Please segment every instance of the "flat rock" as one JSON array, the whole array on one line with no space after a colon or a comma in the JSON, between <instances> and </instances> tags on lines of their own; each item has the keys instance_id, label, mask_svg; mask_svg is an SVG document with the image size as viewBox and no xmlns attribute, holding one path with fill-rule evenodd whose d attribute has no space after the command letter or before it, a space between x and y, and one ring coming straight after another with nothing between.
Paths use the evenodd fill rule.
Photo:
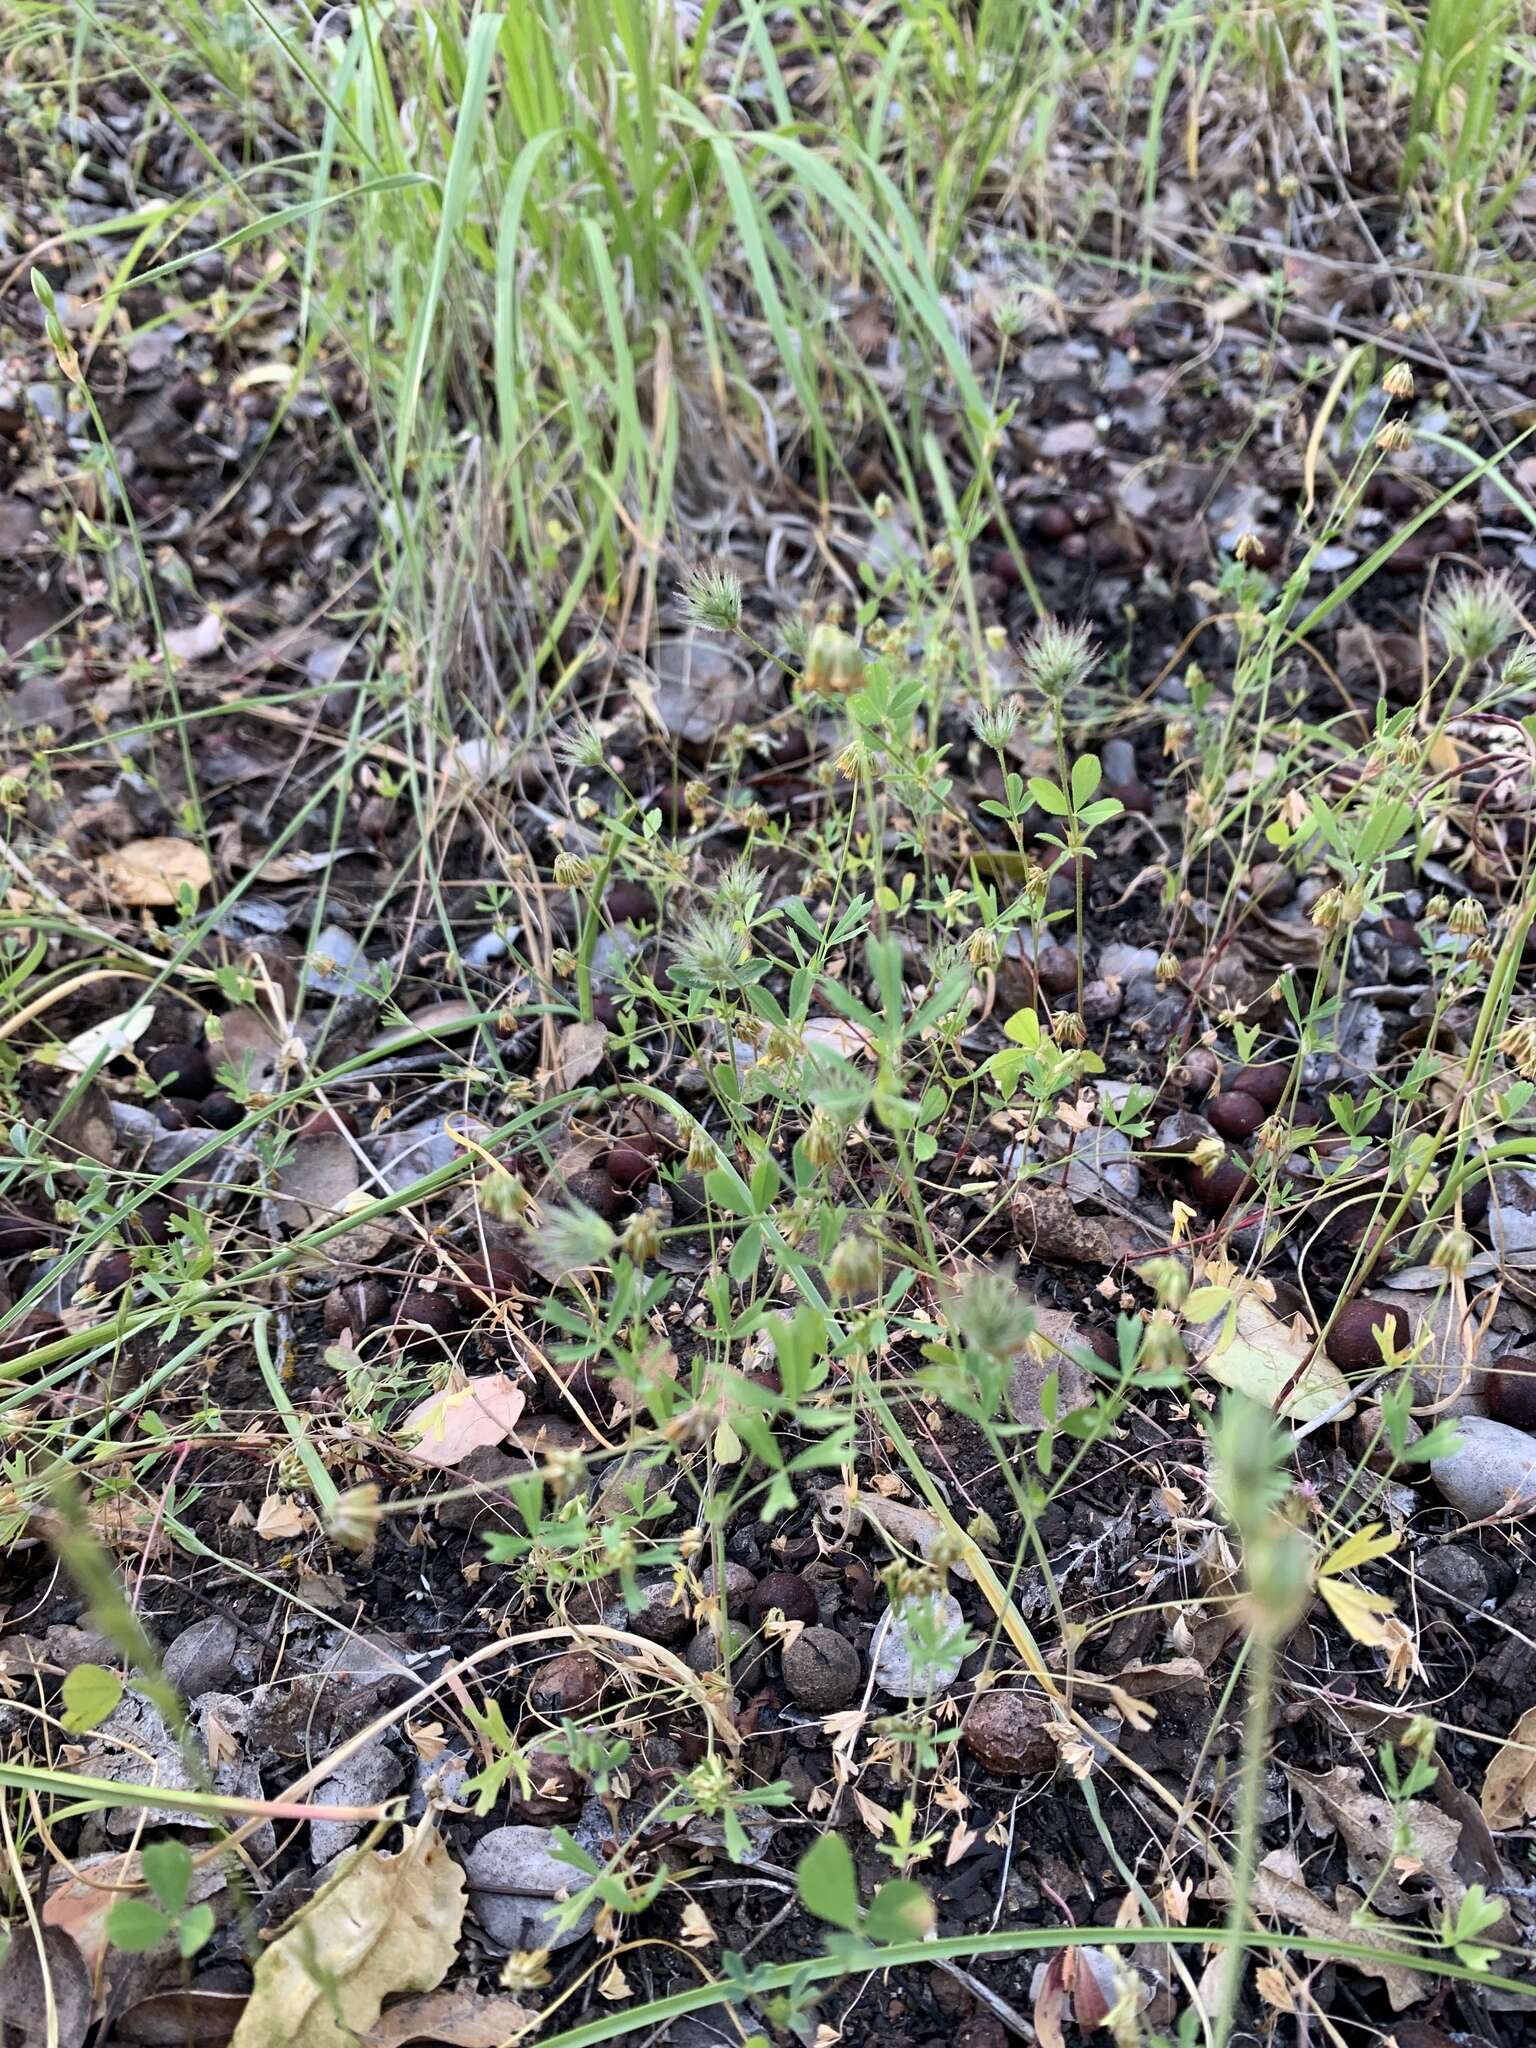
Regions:
<instances>
[{"instance_id":1,"label":"flat rock","mask_svg":"<svg viewBox=\"0 0 1536 2048\"><path fill-rule=\"evenodd\" d=\"M472 1909L489 1940L510 1951L565 1948L583 1937L596 1919L596 1904L587 1907L574 1926L561 1930L557 1923L558 1901L583 1888L583 1877L575 1867L553 1856L554 1835L548 1829L524 1825L493 1829L479 1839L463 1860Z\"/></svg>"},{"instance_id":2,"label":"flat rock","mask_svg":"<svg viewBox=\"0 0 1536 2048\"><path fill-rule=\"evenodd\" d=\"M964 1617L958 1602L948 1594L937 1594L887 1610L875 1634L874 1674L877 1684L892 1697L908 1700L945 1692L957 1680L965 1654ZM937 1655L929 1646L937 1645Z\"/></svg>"}]
</instances>

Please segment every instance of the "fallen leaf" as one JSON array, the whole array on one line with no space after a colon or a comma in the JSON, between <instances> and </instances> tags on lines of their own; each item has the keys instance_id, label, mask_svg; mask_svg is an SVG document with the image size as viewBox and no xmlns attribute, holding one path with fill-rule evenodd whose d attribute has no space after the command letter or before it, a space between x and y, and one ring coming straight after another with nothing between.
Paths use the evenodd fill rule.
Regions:
<instances>
[{"instance_id":1,"label":"fallen leaf","mask_svg":"<svg viewBox=\"0 0 1536 2048\"><path fill-rule=\"evenodd\" d=\"M466 1906L465 1878L427 1818L411 1833L399 1855L371 1851L350 1860L257 1960L251 1998L234 2036L235 2048L348 2048L379 2021L383 1999L396 1991L435 1991L454 1960Z\"/></svg>"},{"instance_id":2,"label":"fallen leaf","mask_svg":"<svg viewBox=\"0 0 1536 2048\"><path fill-rule=\"evenodd\" d=\"M129 2007L118 2020L113 2039L139 2044L146 2048L186 2048L187 2042L196 2042L200 2048L230 2040L247 2002L244 1991L211 1990L195 1985L149 1994Z\"/></svg>"},{"instance_id":3,"label":"fallen leaf","mask_svg":"<svg viewBox=\"0 0 1536 2048\"><path fill-rule=\"evenodd\" d=\"M169 837L155 837L134 841L100 857L97 869L104 887L117 904L124 907L175 907L182 887L189 887L197 896L212 880L212 870L207 855L190 841Z\"/></svg>"},{"instance_id":4,"label":"fallen leaf","mask_svg":"<svg viewBox=\"0 0 1536 2048\"><path fill-rule=\"evenodd\" d=\"M485 1014L481 1007L466 999L455 999L427 1006L410 1015L404 1023L383 1029L370 1042L370 1050L381 1050L425 1032L440 1037L458 1033L481 1022Z\"/></svg>"},{"instance_id":5,"label":"fallen leaf","mask_svg":"<svg viewBox=\"0 0 1536 2048\"><path fill-rule=\"evenodd\" d=\"M835 1016L817 1016L807 1020L801 1031L802 1043L809 1048L832 1051L848 1059L873 1058L876 1050L875 1042L869 1031L851 1019Z\"/></svg>"},{"instance_id":6,"label":"fallen leaf","mask_svg":"<svg viewBox=\"0 0 1536 2048\"><path fill-rule=\"evenodd\" d=\"M40 1062L73 1073L83 1073L93 1066L122 1056L148 1029L156 1013L153 1003L140 1003L79 1033L62 1046L43 1049L38 1055Z\"/></svg>"},{"instance_id":7,"label":"fallen leaf","mask_svg":"<svg viewBox=\"0 0 1536 2048\"><path fill-rule=\"evenodd\" d=\"M69 1936L54 1926L42 1928L42 1957L36 1939L26 1921L18 1918L0 1962L0 2016L6 2042L17 2048L80 2048L92 2018L92 1986L81 1953Z\"/></svg>"},{"instance_id":8,"label":"fallen leaf","mask_svg":"<svg viewBox=\"0 0 1536 2048\"><path fill-rule=\"evenodd\" d=\"M1536 1814L1536 1707L1531 1707L1520 1718L1487 1768L1481 1794L1481 1812L1491 1828L1504 1829L1515 1827Z\"/></svg>"},{"instance_id":9,"label":"fallen leaf","mask_svg":"<svg viewBox=\"0 0 1536 2048\"><path fill-rule=\"evenodd\" d=\"M224 642L224 622L217 612L210 610L191 626L166 630L164 637L166 651L177 660L190 661L208 658L219 651Z\"/></svg>"},{"instance_id":10,"label":"fallen leaf","mask_svg":"<svg viewBox=\"0 0 1536 2048\"><path fill-rule=\"evenodd\" d=\"M443 2044L443 2048L497 2048L538 2024L539 2015L509 1994L481 1995L473 1991L443 1989L403 2001L389 2009L363 2038L366 2048L400 2048L417 2041Z\"/></svg>"},{"instance_id":11,"label":"fallen leaf","mask_svg":"<svg viewBox=\"0 0 1536 2048\"><path fill-rule=\"evenodd\" d=\"M608 1034L605 1026L597 1022L578 1022L565 1027L559 1034L549 1076L551 1087L557 1091L572 1087L592 1074L601 1063L605 1055Z\"/></svg>"},{"instance_id":12,"label":"fallen leaf","mask_svg":"<svg viewBox=\"0 0 1536 2048\"><path fill-rule=\"evenodd\" d=\"M1335 1364L1251 1291L1238 1293L1231 1313L1189 1332L1192 1354L1212 1379L1244 1393L1290 1420L1304 1422L1349 1401L1349 1384ZM1354 1411L1350 1404L1337 1409L1341 1420Z\"/></svg>"},{"instance_id":13,"label":"fallen leaf","mask_svg":"<svg viewBox=\"0 0 1536 2048\"><path fill-rule=\"evenodd\" d=\"M280 1219L291 1230L301 1231L337 1221L360 1186L361 1167L355 1146L342 1132L332 1130L298 1137L281 1164L272 1187Z\"/></svg>"},{"instance_id":14,"label":"fallen leaf","mask_svg":"<svg viewBox=\"0 0 1536 2048\"><path fill-rule=\"evenodd\" d=\"M828 1506L838 1511L850 1524L850 1535L862 1519L895 1545L930 1561L945 1538L944 1528L931 1511L861 1490L851 1496L844 1486L833 1487L824 1498ZM950 1568L961 1580L973 1580L974 1574L963 1561L951 1560Z\"/></svg>"},{"instance_id":15,"label":"fallen leaf","mask_svg":"<svg viewBox=\"0 0 1536 2048\"><path fill-rule=\"evenodd\" d=\"M1453 1913L1466 1888L1454 1868L1462 1831L1456 1818L1421 1800L1411 1799L1396 1808L1365 1786L1361 1768L1340 1766L1323 1775L1288 1769L1287 1776L1300 1793L1309 1826L1315 1833L1337 1832L1346 1846L1350 1876L1369 1891L1373 1908L1392 1916L1413 1915L1435 1902L1435 1893ZM1397 1878L1406 1872L1403 1857L1434 1885L1434 1892L1420 1880L1417 1890L1406 1890ZM1399 1848L1399 1826L1408 1846Z\"/></svg>"},{"instance_id":16,"label":"fallen leaf","mask_svg":"<svg viewBox=\"0 0 1536 2048\"><path fill-rule=\"evenodd\" d=\"M273 1494L264 1497L256 1519L256 1532L267 1541L284 1541L296 1539L303 1534L306 1526L306 1512L300 1502L290 1496Z\"/></svg>"},{"instance_id":17,"label":"fallen leaf","mask_svg":"<svg viewBox=\"0 0 1536 2048\"><path fill-rule=\"evenodd\" d=\"M427 1398L409 1413L401 1425L402 1432L419 1438L409 1453L419 1463L451 1468L463 1462L474 1451L501 1444L511 1432L526 1406L526 1393L505 1374L485 1375Z\"/></svg>"},{"instance_id":18,"label":"fallen leaf","mask_svg":"<svg viewBox=\"0 0 1536 2048\"><path fill-rule=\"evenodd\" d=\"M1433 1983L1406 1964L1358 1960L1349 1951L1360 1944L1363 1938L1347 1912L1340 1912L1315 1897L1303 1884L1268 1868L1268 1858L1254 1873L1251 1905L1255 1911L1281 1918L1338 1947L1340 1962L1359 1972L1382 1980L1391 2010L1400 2012L1427 1994ZM1225 1875L1218 1873L1199 1888L1199 1897L1230 1904L1230 1885ZM1369 1937L1370 1945L1379 1950L1395 1949L1399 1944L1373 1930ZM1415 1951L1403 1943L1404 1957L1411 1957Z\"/></svg>"}]
</instances>

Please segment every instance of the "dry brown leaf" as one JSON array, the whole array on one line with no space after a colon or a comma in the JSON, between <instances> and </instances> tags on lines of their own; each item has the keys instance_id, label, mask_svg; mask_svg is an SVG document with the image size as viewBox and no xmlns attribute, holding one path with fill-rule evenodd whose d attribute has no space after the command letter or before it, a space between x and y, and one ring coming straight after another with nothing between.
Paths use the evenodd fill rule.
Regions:
<instances>
[{"instance_id":1,"label":"dry brown leaf","mask_svg":"<svg viewBox=\"0 0 1536 2048\"><path fill-rule=\"evenodd\" d=\"M1374 1908L1392 1917L1422 1913L1436 1898L1421 1881L1416 1890L1407 1890L1397 1879L1415 1869L1433 1882L1440 1901L1454 1911L1466 1888L1454 1868L1462 1831L1456 1818L1421 1800L1409 1800L1395 1810L1387 1800L1367 1788L1360 1768L1341 1766L1321 1775L1292 1769L1286 1773L1301 1795L1309 1826L1317 1833L1336 1831L1345 1843L1351 1878L1367 1888ZM1396 1847L1398 1824L1406 1828L1412 1847L1402 1853L1410 1860L1403 1863Z\"/></svg>"},{"instance_id":2,"label":"dry brown leaf","mask_svg":"<svg viewBox=\"0 0 1536 2048\"><path fill-rule=\"evenodd\" d=\"M1268 1868L1268 1858L1254 1874L1252 1905L1254 1910L1280 1918L1347 1951L1361 1942L1362 1936L1349 1917L1318 1899L1301 1883ZM1406 1965L1359 1960L1345 1952L1338 1959L1352 1969L1382 1980L1391 2010L1400 2012L1427 1994L1434 1982ZM1230 1902L1230 1887L1225 1875L1218 1873L1199 1888L1199 1896L1224 1904ZM1381 1950L1398 1946L1374 1931L1370 1937L1371 1945ZM1414 1952L1404 1945L1405 1957Z\"/></svg>"},{"instance_id":3,"label":"dry brown leaf","mask_svg":"<svg viewBox=\"0 0 1536 2048\"><path fill-rule=\"evenodd\" d=\"M1536 1707L1530 1708L1521 1716L1488 1766L1480 1797L1481 1812L1491 1828L1506 1829L1521 1825L1523 1821L1536 1815Z\"/></svg>"},{"instance_id":4,"label":"dry brown leaf","mask_svg":"<svg viewBox=\"0 0 1536 2048\"><path fill-rule=\"evenodd\" d=\"M252 1996L234 2036L235 2048L355 2048L355 2038L377 2024L384 1998L398 1991L435 1991L454 1960L466 1906L465 1878L427 1818L408 1836L405 1847L397 1856L370 1851L351 1859L257 1960Z\"/></svg>"},{"instance_id":5,"label":"dry brown leaf","mask_svg":"<svg viewBox=\"0 0 1536 2048\"><path fill-rule=\"evenodd\" d=\"M473 1991L443 1989L403 2001L389 2009L363 2038L366 2048L405 2048L405 2044L419 2042L442 2044L442 2048L496 2048L537 2024L540 2016L509 1994L481 1995Z\"/></svg>"},{"instance_id":6,"label":"dry brown leaf","mask_svg":"<svg viewBox=\"0 0 1536 2048\"><path fill-rule=\"evenodd\" d=\"M410 1412L401 1425L402 1431L419 1439L410 1448L410 1455L419 1463L450 1468L462 1463L474 1451L501 1444L516 1425L526 1404L526 1393L505 1374L493 1374L476 1378L429 1397Z\"/></svg>"},{"instance_id":7,"label":"dry brown leaf","mask_svg":"<svg viewBox=\"0 0 1536 2048\"><path fill-rule=\"evenodd\" d=\"M212 880L212 869L206 854L191 842L173 837L154 837L133 841L100 857L97 873L109 895L120 907L173 908L184 885L198 895Z\"/></svg>"},{"instance_id":8,"label":"dry brown leaf","mask_svg":"<svg viewBox=\"0 0 1536 2048\"><path fill-rule=\"evenodd\" d=\"M346 1210L349 1199L360 1186L361 1170L356 1149L347 1135L333 1130L298 1136L278 1171L272 1190L282 1224L297 1232L335 1222Z\"/></svg>"},{"instance_id":9,"label":"dry brown leaf","mask_svg":"<svg viewBox=\"0 0 1536 2048\"><path fill-rule=\"evenodd\" d=\"M837 1485L824 1496L825 1503L850 1522L850 1534L863 1519L892 1543L930 1561L946 1535L938 1519L928 1510L861 1490L850 1499L848 1489ZM950 1568L961 1580L972 1581L975 1575L962 1560L952 1560Z\"/></svg>"},{"instance_id":10,"label":"dry brown leaf","mask_svg":"<svg viewBox=\"0 0 1536 2048\"><path fill-rule=\"evenodd\" d=\"M291 1496L272 1494L265 1497L258 1512L255 1525L258 1535L269 1541L287 1541L296 1539L304 1533L310 1519L301 1503Z\"/></svg>"},{"instance_id":11,"label":"dry brown leaf","mask_svg":"<svg viewBox=\"0 0 1536 2048\"><path fill-rule=\"evenodd\" d=\"M604 1059L607 1040L607 1028L599 1022L578 1022L565 1027L559 1034L549 1077L551 1087L557 1091L572 1087L593 1073Z\"/></svg>"}]
</instances>

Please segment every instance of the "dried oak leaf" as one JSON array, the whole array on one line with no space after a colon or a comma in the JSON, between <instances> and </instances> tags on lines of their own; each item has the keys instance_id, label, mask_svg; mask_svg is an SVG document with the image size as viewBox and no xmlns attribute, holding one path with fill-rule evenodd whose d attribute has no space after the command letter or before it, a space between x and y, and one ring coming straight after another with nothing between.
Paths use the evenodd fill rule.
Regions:
<instances>
[{"instance_id":1,"label":"dried oak leaf","mask_svg":"<svg viewBox=\"0 0 1536 2048\"><path fill-rule=\"evenodd\" d=\"M1481 1812L1491 1828L1509 1829L1536 1815L1536 1706L1521 1716L1488 1766L1481 1793Z\"/></svg>"},{"instance_id":2,"label":"dried oak leaf","mask_svg":"<svg viewBox=\"0 0 1536 2048\"><path fill-rule=\"evenodd\" d=\"M400 1991L435 1991L454 1960L466 1906L465 1876L427 1818L411 1833L399 1855L368 1852L349 1860L258 1960L251 1997L234 2036L234 2048L350 2048L378 2022L384 1998Z\"/></svg>"},{"instance_id":3,"label":"dried oak leaf","mask_svg":"<svg viewBox=\"0 0 1536 2048\"><path fill-rule=\"evenodd\" d=\"M122 907L173 908L184 885L198 895L212 880L211 864L202 849L185 840L169 837L155 837L133 841L100 857L97 868L102 884L115 903Z\"/></svg>"},{"instance_id":4,"label":"dried oak leaf","mask_svg":"<svg viewBox=\"0 0 1536 2048\"><path fill-rule=\"evenodd\" d=\"M474 1991L444 1989L404 2001L390 2008L364 2037L364 2048L402 2048L417 2041L442 2044L442 2048L497 2048L538 2024L539 2016L507 1993L482 1995Z\"/></svg>"}]
</instances>

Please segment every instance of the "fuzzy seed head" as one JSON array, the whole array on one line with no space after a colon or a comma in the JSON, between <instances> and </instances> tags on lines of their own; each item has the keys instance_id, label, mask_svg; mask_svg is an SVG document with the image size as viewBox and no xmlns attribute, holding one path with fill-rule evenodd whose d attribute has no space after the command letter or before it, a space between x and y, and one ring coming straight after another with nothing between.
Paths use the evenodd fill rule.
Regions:
<instances>
[{"instance_id":1,"label":"fuzzy seed head","mask_svg":"<svg viewBox=\"0 0 1536 2048\"><path fill-rule=\"evenodd\" d=\"M1482 576L1460 575L1450 579L1431 610L1431 621L1451 658L1467 662L1486 661L1521 630L1520 597L1510 579L1502 573Z\"/></svg>"},{"instance_id":2,"label":"fuzzy seed head","mask_svg":"<svg viewBox=\"0 0 1536 2048\"><path fill-rule=\"evenodd\" d=\"M742 614L742 586L738 577L728 570L703 568L692 575L682 595L682 609L691 623L714 630L733 631L740 625Z\"/></svg>"},{"instance_id":3,"label":"fuzzy seed head","mask_svg":"<svg viewBox=\"0 0 1536 2048\"><path fill-rule=\"evenodd\" d=\"M842 1238L833 1251L826 1267L826 1278L830 1291L836 1296L848 1296L868 1290L877 1284L881 1265L879 1249L870 1239L857 1232Z\"/></svg>"},{"instance_id":4,"label":"fuzzy seed head","mask_svg":"<svg viewBox=\"0 0 1536 2048\"><path fill-rule=\"evenodd\" d=\"M1464 1277L1476 1255L1476 1242L1465 1230L1451 1230L1442 1237L1431 1254L1429 1265L1454 1277Z\"/></svg>"},{"instance_id":5,"label":"fuzzy seed head","mask_svg":"<svg viewBox=\"0 0 1536 2048\"><path fill-rule=\"evenodd\" d=\"M1087 628L1079 624L1069 626L1048 617L1039 624L1021 653L1021 667L1026 680L1047 698L1060 698L1083 685L1091 673L1096 653L1095 645Z\"/></svg>"}]
</instances>

